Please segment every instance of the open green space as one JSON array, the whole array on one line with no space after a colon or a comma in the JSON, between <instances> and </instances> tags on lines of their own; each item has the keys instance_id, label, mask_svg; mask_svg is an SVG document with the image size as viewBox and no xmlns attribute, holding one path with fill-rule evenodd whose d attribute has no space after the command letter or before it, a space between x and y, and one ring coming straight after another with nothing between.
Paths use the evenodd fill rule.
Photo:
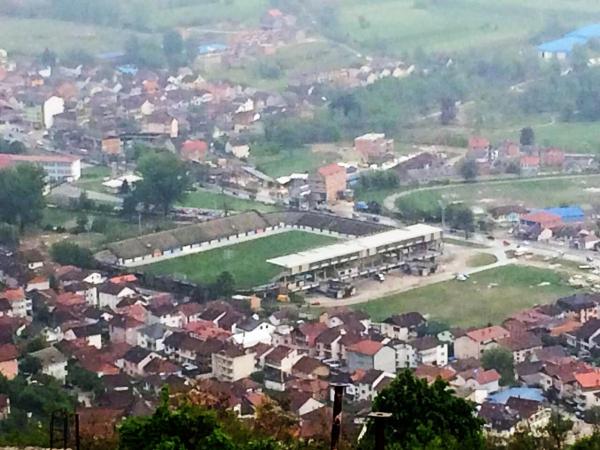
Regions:
<instances>
[{"instance_id":1,"label":"open green space","mask_svg":"<svg viewBox=\"0 0 600 450\"><path fill-rule=\"evenodd\" d=\"M469 184L450 185L412 192L401 198L402 203L408 202L416 207L427 209L433 204L437 204L438 200L442 200L446 203L455 202L464 202L469 205L476 205L484 208L488 208L496 205L521 204L531 208L537 208L558 206L562 204L577 204L585 207L592 204L600 191L600 175L587 175L558 178L519 180L515 179L504 182L481 182Z\"/></svg>"},{"instance_id":2,"label":"open green space","mask_svg":"<svg viewBox=\"0 0 600 450\"><path fill-rule=\"evenodd\" d=\"M374 49L383 47L392 52L400 53L421 48L427 51L459 51L467 49L477 49L525 45L530 37L548 26L551 22L573 27L599 19L600 13L594 0L571 1L567 0L502 0L491 2L487 0L456 0L449 2L425 0L384 0L367 2L363 0L346 0L340 9L340 28L354 44Z\"/></svg>"},{"instance_id":3,"label":"open green space","mask_svg":"<svg viewBox=\"0 0 600 450\"><path fill-rule=\"evenodd\" d=\"M146 272L163 275L167 274L199 283L209 283L214 282L218 275L224 271L231 272L238 288L249 288L268 283L281 272L279 268L266 262L265 260L333 243L338 239L328 236L323 236L301 231L290 231L284 233L270 236L204 252L173 259L153 264L143 268Z\"/></svg>"},{"instance_id":4,"label":"open green space","mask_svg":"<svg viewBox=\"0 0 600 450\"><path fill-rule=\"evenodd\" d=\"M569 287L562 275L549 270L524 266L509 265L504 267L481 272L470 277L468 281L462 282L454 280L435 284L403 293L375 300L355 307L368 312L374 320L382 320L391 315L415 311L429 315L430 319L461 327L484 326L489 323L499 324L511 314L538 304L547 304L573 292L573 288ZM541 282L550 284L540 286Z\"/></svg>"},{"instance_id":5,"label":"open green space","mask_svg":"<svg viewBox=\"0 0 600 450\"><path fill-rule=\"evenodd\" d=\"M221 210L234 211L241 212L251 210L256 210L260 212L269 212L277 209L276 205L270 205L248 199L244 199L220 193L203 190L196 190L188 193L187 197L179 206L195 208Z\"/></svg>"},{"instance_id":6,"label":"open green space","mask_svg":"<svg viewBox=\"0 0 600 450\"><path fill-rule=\"evenodd\" d=\"M288 175L292 173L300 173L311 172L324 165L340 160L340 155L336 152L316 152L307 146L306 147L295 149L281 149L279 153L274 154L267 152L260 148L253 149L251 156L251 161L260 170L273 177Z\"/></svg>"},{"instance_id":7,"label":"open green space","mask_svg":"<svg viewBox=\"0 0 600 450\"><path fill-rule=\"evenodd\" d=\"M53 208L49 207L44 210L44 215L42 221L42 228L53 227L64 228L67 232L75 229L77 225L77 218L81 215L85 215L88 219L88 232L79 233L70 237L71 241L95 250L99 249L104 245L110 242L114 242L134 237L140 235L140 224L136 221L129 221L121 217L114 215L104 214L96 212L81 212L68 210L60 208ZM174 223L167 219L160 217L144 217L141 222L141 233L145 234L176 227ZM98 232L92 232L94 220L101 217L106 220L106 227Z\"/></svg>"},{"instance_id":8,"label":"open green space","mask_svg":"<svg viewBox=\"0 0 600 450\"><path fill-rule=\"evenodd\" d=\"M467 261L467 266L472 268L488 266L497 262L496 256L488 253L477 253L470 257Z\"/></svg>"},{"instance_id":9,"label":"open green space","mask_svg":"<svg viewBox=\"0 0 600 450\"><path fill-rule=\"evenodd\" d=\"M102 192L106 190L102 185L106 177L111 177L111 169L106 166L88 166L82 169L82 176L76 183L77 186L87 190Z\"/></svg>"},{"instance_id":10,"label":"open green space","mask_svg":"<svg viewBox=\"0 0 600 450\"><path fill-rule=\"evenodd\" d=\"M0 35L1 47L12 53L31 55L39 55L46 47L60 54L68 53L69 51L83 49L94 54L113 51L121 51L127 38L132 34L124 30L92 25L85 25L50 19L29 19L0 16Z\"/></svg>"}]
</instances>

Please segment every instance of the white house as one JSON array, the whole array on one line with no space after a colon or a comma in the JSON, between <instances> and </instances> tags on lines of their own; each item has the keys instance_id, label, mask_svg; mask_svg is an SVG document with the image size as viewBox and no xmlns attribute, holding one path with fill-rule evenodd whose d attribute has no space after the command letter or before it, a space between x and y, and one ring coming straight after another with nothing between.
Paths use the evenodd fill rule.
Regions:
<instances>
[{"instance_id":1,"label":"white house","mask_svg":"<svg viewBox=\"0 0 600 450\"><path fill-rule=\"evenodd\" d=\"M37 359L41 362L42 369L42 373L53 377L64 384L67 376L67 357L54 347L49 347L30 354L33 357Z\"/></svg>"},{"instance_id":2,"label":"white house","mask_svg":"<svg viewBox=\"0 0 600 450\"><path fill-rule=\"evenodd\" d=\"M139 346L148 350L160 352L164 351L165 347L164 341L171 333L167 327L159 323L155 323L142 328L138 332L138 346Z\"/></svg>"},{"instance_id":3,"label":"white house","mask_svg":"<svg viewBox=\"0 0 600 450\"><path fill-rule=\"evenodd\" d=\"M126 286L120 284L116 284L108 282L98 287L98 308L108 308L115 310L118 303L123 299L135 295L136 291Z\"/></svg>"},{"instance_id":4,"label":"white house","mask_svg":"<svg viewBox=\"0 0 600 450\"><path fill-rule=\"evenodd\" d=\"M252 347L259 343L262 343L270 345L272 341L272 337L276 327L267 321L260 321L256 316L241 324L233 326L233 334L232 339L236 344L241 345L245 348Z\"/></svg>"}]
</instances>

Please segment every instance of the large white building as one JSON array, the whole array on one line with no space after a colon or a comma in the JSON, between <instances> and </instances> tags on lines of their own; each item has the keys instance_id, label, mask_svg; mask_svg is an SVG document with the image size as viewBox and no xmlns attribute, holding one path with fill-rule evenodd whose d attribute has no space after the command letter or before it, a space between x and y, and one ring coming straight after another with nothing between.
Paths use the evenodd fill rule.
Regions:
<instances>
[{"instance_id":1,"label":"large white building","mask_svg":"<svg viewBox=\"0 0 600 450\"><path fill-rule=\"evenodd\" d=\"M442 245L442 230L428 225L420 224L400 229L395 229L297 253L271 259L267 261L283 269L283 281L292 290L293 284L304 285L310 280L314 283L335 278L342 280L346 280L379 272L399 268L422 274L435 270L435 262Z\"/></svg>"},{"instance_id":2,"label":"large white building","mask_svg":"<svg viewBox=\"0 0 600 450\"><path fill-rule=\"evenodd\" d=\"M46 173L48 180L53 181L77 181L81 176L81 162L80 158L70 156L54 155L29 155L7 154L2 154L0 157L0 169L23 163L27 163L37 165L43 168Z\"/></svg>"}]
</instances>

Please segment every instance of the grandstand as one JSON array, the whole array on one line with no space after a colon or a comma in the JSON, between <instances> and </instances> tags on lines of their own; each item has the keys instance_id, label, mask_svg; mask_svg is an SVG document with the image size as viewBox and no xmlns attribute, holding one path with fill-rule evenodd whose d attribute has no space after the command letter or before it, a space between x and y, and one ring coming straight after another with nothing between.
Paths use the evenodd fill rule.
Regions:
<instances>
[{"instance_id":1,"label":"grandstand","mask_svg":"<svg viewBox=\"0 0 600 450\"><path fill-rule=\"evenodd\" d=\"M315 212L278 212L262 214L254 210L244 213L165 231L146 235L109 244L106 250L96 254L96 259L105 264L124 267L137 267L187 255L236 244L242 242L284 232L295 229L347 239L365 236L389 230L390 227L376 223L342 218L333 215Z\"/></svg>"}]
</instances>

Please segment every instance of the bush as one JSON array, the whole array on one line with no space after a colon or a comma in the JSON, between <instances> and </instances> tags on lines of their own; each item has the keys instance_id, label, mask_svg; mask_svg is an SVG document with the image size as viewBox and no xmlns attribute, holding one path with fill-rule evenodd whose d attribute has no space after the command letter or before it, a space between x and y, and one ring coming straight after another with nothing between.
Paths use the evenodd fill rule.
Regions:
<instances>
[{"instance_id":1,"label":"bush","mask_svg":"<svg viewBox=\"0 0 600 450\"><path fill-rule=\"evenodd\" d=\"M51 245L50 253L54 261L62 265L73 265L81 268L85 268L89 269L94 268L95 264L93 256L90 250L69 242L61 242Z\"/></svg>"},{"instance_id":2,"label":"bush","mask_svg":"<svg viewBox=\"0 0 600 450\"><path fill-rule=\"evenodd\" d=\"M94 218L91 228L91 231L97 233L103 233L107 230L109 223L108 219L105 217L100 216L102 217L98 217Z\"/></svg>"}]
</instances>

